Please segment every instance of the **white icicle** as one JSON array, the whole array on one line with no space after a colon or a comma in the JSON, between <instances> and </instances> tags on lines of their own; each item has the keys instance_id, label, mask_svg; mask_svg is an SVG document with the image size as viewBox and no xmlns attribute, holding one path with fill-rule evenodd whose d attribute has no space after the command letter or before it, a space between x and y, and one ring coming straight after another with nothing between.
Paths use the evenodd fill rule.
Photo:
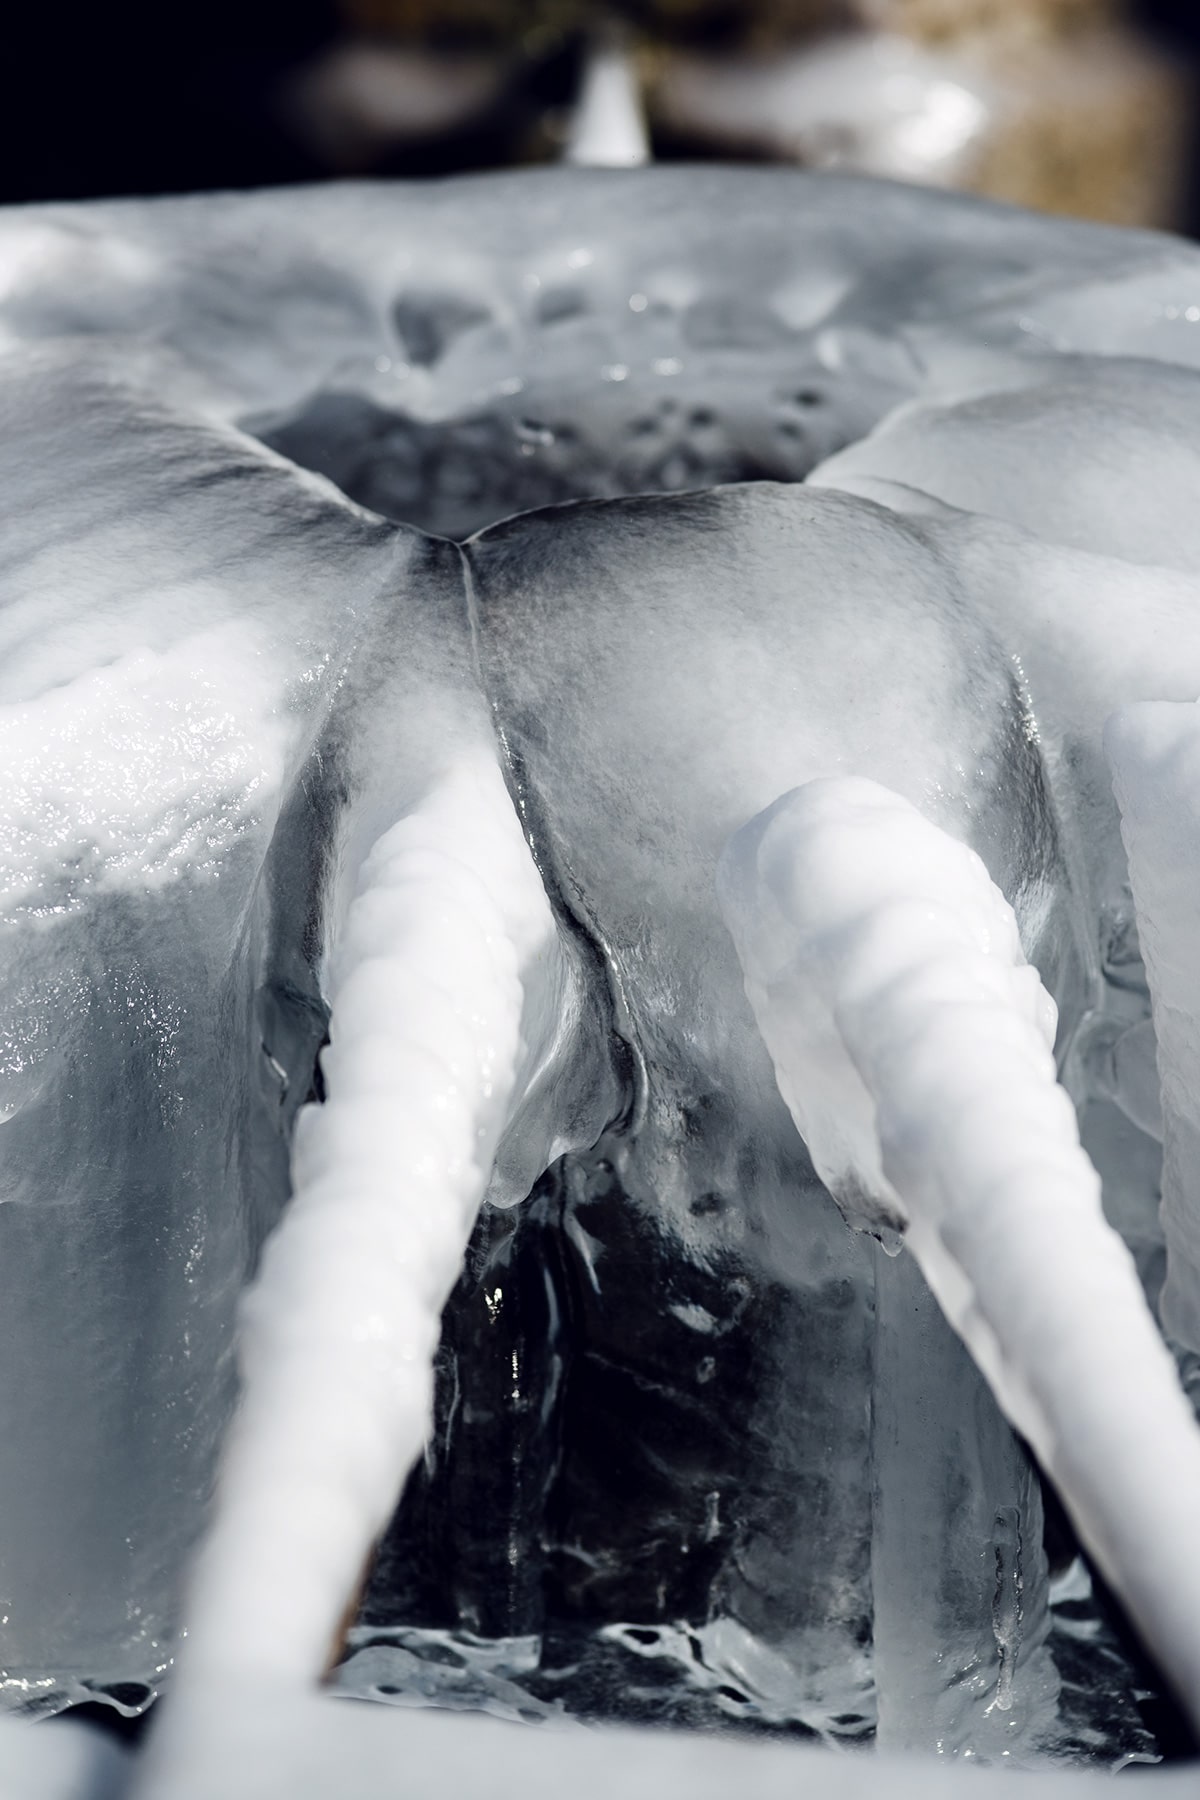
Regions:
<instances>
[{"instance_id":1,"label":"white icicle","mask_svg":"<svg viewBox=\"0 0 1200 1800\"><path fill-rule=\"evenodd\" d=\"M1167 1274L1159 1307L1165 1331L1181 1346L1200 1353L1200 877L1200 705L1162 701L1128 705L1109 719L1104 745L1113 773L1142 950L1152 1001L1161 1094L1163 1154L1161 1219L1167 1246Z\"/></svg>"},{"instance_id":2,"label":"white icicle","mask_svg":"<svg viewBox=\"0 0 1200 1800\"><path fill-rule=\"evenodd\" d=\"M242 1350L244 1394L223 1464L215 1522L195 1573L185 1673L311 1682L320 1677L370 1551L427 1436L439 1319L485 1189L519 1071L524 981L557 941L550 908L494 761L486 750L459 760L409 814L382 833L366 857L330 959L331 1042L322 1060L328 1098L298 1119L293 1160L294 1197L267 1249L245 1311Z\"/></svg>"},{"instance_id":3,"label":"white icicle","mask_svg":"<svg viewBox=\"0 0 1200 1800\"><path fill-rule=\"evenodd\" d=\"M1200 1722L1200 1566L1194 1528L1200 1500L1200 1434L1147 1308L1129 1255L1101 1214L1099 1180L1080 1146L1071 1102L1057 1084L1051 1049L1055 1008L1022 956L1013 913L978 858L890 791L864 779L814 781L781 799L734 836L721 863L720 899L742 961L748 995L790 1109L823 1176L872 1188L878 1208L908 1213L907 1240L946 1315L964 1339L1012 1423L1027 1437L1059 1487L1078 1528L1172 1679L1194 1722Z\"/></svg>"}]
</instances>

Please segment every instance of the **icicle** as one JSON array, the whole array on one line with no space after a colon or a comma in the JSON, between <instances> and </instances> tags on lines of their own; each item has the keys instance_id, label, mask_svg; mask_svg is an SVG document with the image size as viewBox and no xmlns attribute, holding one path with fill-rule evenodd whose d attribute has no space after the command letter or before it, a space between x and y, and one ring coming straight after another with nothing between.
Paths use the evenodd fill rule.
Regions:
<instances>
[{"instance_id":1,"label":"icicle","mask_svg":"<svg viewBox=\"0 0 1200 1800\"><path fill-rule=\"evenodd\" d=\"M1151 994L1161 1095L1163 1156L1161 1219L1167 1246L1167 1274L1159 1308L1166 1333L1181 1347L1200 1353L1200 875L1200 705L1163 701L1130 705L1113 716L1105 731L1105 747L1113 772L1138 926L1139 940Z\"/></svg>"},{"instance_id":2,"label":"icicle","mask_svg":"<svg viewBox=\"0 0 1200 1800\"><path fill-rule=\"evenodd\" d=\"M720 880L722 904L742 961L749 997L786 1099L819 1170L846 1189L873 1188L876 1207L908 1215L907 1240L945 1314L967 1344L1009 1419L1028 1439L1059 1487L1079 1530L1172 1679L1194 1722L1200 1720L1200 1560L1195 1553L1195 1519L1200 1500L1200 1434L1145 1304L1131 1258L1101 1215L1098 1178L1080 1147L1071 1103L1056 1081L1052 1053L1054 1006L1022 957L1013 914L975 854L931 824L903 799L872 782L849 778L815 781L781 799L736 835L724 854ZM825 1100L840 1086L854 1130L831 1144L807 1097L815 1075Z\"/></svg>"},{"instance_id":3,"label":"icicle","mask_svg":"<svg viewBox=\"0 0 1200 1800\"><path fill-rule=\"evenodd\" d=\"M326 1665L372 1546L427 1435L440 1310L458 1271L514 1091L519 1061L524 977L556 944L552 915L495 764L486 751L458 765L373 844L330 959L331 1042L322 1060L328 1098L299 1116L293 1158L294 1197L267 1251L244 1315L244 1396L223 1465L215 1522L195 1573L185 1674L315 1682Z\"/></svg>"}]
</instances>

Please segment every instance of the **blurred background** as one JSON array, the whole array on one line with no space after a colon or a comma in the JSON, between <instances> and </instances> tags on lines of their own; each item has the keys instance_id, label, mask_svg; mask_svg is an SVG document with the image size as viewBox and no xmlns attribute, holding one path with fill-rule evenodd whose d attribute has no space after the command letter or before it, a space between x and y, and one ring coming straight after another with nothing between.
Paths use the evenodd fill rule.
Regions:
<instances>
[{"instance_id":1,"label":"blurred background","mask_svg":"<svg viewBox=\"0 0 1200 1800\"><path fill-rule=\"evenodd\" d=\"M609 84L656 158L766 159L861 170L963 188L1059 212L1129 223L1200 226L1192 67L1200 45L1200 0L769 0L415 0L185 0L174 6L17 0L5 25L5 93L0 115L0 196L4 201L180 191L363 175L424 175L536 162L594 153L580 138L580 96Z\"/></svg>"}]
</instances>

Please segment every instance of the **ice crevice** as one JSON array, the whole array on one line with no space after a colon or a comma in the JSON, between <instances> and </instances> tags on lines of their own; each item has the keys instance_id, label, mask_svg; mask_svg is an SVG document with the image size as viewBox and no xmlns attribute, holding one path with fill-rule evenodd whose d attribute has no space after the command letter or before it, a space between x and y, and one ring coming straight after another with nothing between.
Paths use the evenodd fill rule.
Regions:
<instances>
[{"instance_id":1,"label":"ice crevice","mask_svg":"<svg viewBox=\"0 0 1200 1800\"><path fill-rule=\"evenodd\" d=\"M1053 1003L1022 955L1015 917L977 856L888 789L865 779L833 777L812 782L784 796L735 835L722 858L719 894L745 973L747 995L774 1063L781 1091L832 1193L860 1195L904 1222L904 1239L947 1317L967 1345L1012 1424L1026 1437L1057 1486L1083 1538L1163 1666L1194 1724L1200 1722L1200 1573L1192 1550L1200 1485L1200 1433L1145 1300L1131 1257L1101 1213L1099 1178L1079 1143L1074 1108L1055 1077Z\"/></svg>"}]
</instances>

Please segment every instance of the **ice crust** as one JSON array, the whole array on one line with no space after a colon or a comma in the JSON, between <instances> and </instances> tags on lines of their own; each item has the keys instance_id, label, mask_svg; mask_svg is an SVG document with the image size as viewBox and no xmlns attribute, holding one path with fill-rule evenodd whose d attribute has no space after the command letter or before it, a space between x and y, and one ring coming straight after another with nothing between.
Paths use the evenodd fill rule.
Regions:
<instances>
[{"instance_id":1,"label":"ice crust","mask_svg":"<svg viewBox=\"0 0 1200 1800\"><path fill-rule=\"evenodd\" d=\"M892 1176L829 1030L802 1052L812 1076L789 1118L713 889L722 846L783 791L827 776L881 782L919 812L954 872L969 845L1013 910L1002 931L1056 999L1064 1071L1153 1295L1154 1038L1101 732L1115 706L1200 693L1194 483L1197 254L1186 246L861 182L759 172L644 170L28 210L0 220L0 737L7 771L0 806L0 1232L0 1430L14 1490L0 1517L0 1695L32 1711L112 1688L137 1705L172 1665L181 1583L233 1398L232 1321L280 1213L248 1317L246 1398L194 1617L195 1674L312 1677L405 1465L418 1455L386 1584L364 1602L380 1666L400 1594L431 1631L457 1625L493 1642L627 1647L696 1711L600 1672L572 1704L1025 1761L1064 1748L1037 1475L910 1265L878 1250L914 1228L917 1175ZM1033 1307L1038 1219L994 1260L1012 1366L966 1331L990 1381L1061 1479L1106 1568L1149 1583L1128 1592L1144 1633L1196 1705L1186 1609L1194 1578L1177 1519L1151 1549L1135 1540L1149 1504L1186 1511L1193 1489L1152 1473L1179 1440L1142 1417L1117 1334L1101 1346L1148 1449L1115 1457L1109 1511L1091 1512L1108 1389L1056 1336L1068 1316ZM419 1093L492 978L496 1090L477 1072L427 1209L398 1191ZM429 823L428 916L387 874ZM440 1226L408 1268L380 1252L407 1216ZM429 1384L435 1318L470 1233L467 1258ZM410 1325L417 1376L389 1382ZM926 1255L954 1323L962 1295Z\"/></svg>"}]
</instances>

